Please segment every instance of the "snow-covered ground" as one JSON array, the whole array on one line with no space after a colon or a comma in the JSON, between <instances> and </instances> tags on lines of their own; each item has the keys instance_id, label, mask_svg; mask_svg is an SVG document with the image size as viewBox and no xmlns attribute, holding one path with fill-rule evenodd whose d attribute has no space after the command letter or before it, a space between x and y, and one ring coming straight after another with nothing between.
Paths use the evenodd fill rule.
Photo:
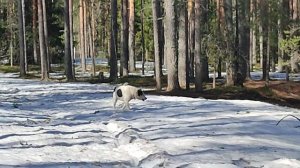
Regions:
<instances>
[{"instance_id":1,"label":"snow-covered ground","mask_svg":"<svg viewBox=\"0 0 300 168\"><path fill-rule=\"evenodd\" d=\"M132 111L112 110L111 93L114 86L105 84L69 83L47 83L34 80L17 79L15 74L0 74L0 167L130 167L160 167L201 168L269 167L271 168L300 167L300 122L289 116L276 127L276 123L283 117L289 114L300 116L300 110L296 109L278 106L256 101L238 100L209 100L201 98L190 98L149 95L146 102L136 100L131 102Z\"/></svg>"}]
</instances>

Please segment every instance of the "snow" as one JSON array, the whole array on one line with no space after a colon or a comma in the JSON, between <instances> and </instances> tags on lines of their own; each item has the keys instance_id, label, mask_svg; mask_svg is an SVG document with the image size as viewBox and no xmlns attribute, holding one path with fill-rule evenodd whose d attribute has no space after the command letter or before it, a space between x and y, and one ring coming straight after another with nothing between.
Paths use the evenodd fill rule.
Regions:
<instances>
[{"instance_id":1,"label":"snow","mask_svg":"<svg viewBox=\"0 0 300 168\"><path fill-rule=\"evenodd\" d=\"M106 84L66 83L42 82L37 80L28 80L20 79L14 74L0 74L0 167L117 167L151 167L212 168L265 167L275 168L300 167L300 135L299 122L291 117L287 117L276 127L276 123L283 117L289 114L299 116L300 110L257 101L243 100L211 100L200 98L193 98L147 95L147 101L141 101L135 100L130 102L132 109L128 111L114 110L111 103L113 85Z\"/></svg>"}]
</instances>

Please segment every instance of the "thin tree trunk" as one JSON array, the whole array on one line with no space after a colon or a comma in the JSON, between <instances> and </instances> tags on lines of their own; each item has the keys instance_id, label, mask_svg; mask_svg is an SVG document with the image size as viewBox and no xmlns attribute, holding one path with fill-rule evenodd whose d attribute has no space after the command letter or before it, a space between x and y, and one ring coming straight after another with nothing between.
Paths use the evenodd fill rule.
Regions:
<instances>
[{"instance_id":1,"label":"thin tree trunk","mask_svg":"<svg viewBox=\"0 0 300 168\"><path fill-rule=\"evenodd\" d=\"M69 2L71 0L65 0L64 12L64 23L65 33L64 31L65 39L65 57L64 61L65 65L65 69L66 73L67 81L73 81L74 79L73 73L72 70L72 64L71 49L70 32L70 16L69 9L70 11Z\"/></svg>"},{"instance_id":2,"label":"thin tree trunk","mask_svg":"<svg viewBox=\"0 0 300 168\"><path fill-rule=\"evenodd\" d=\"M96 55L95 46L95 35L96 37L95 29L95 25L94 10L94 2L95 4L94 0L91 1L92 4L91 9L92 7L91 12L91 20L90 25L91 23L90 27L91 25L91 45L92 61L92 71L94 77L96 74L96 66L95 68L96 64L95 59Z\"/></svg>"},{"instance_id":3,"label":"thin tree trunk","mask_svg":"<svg viewBox=\"0 0 300 168\"><path fill-rule=\"evenodd\" d=\"M208 0L201 0L202 5L201 6L201 13L202 17L201 24L201 34L204 34L201 36L204 36L207 31L208 33L208 10L209 12L208 5ZM208 82L209 80L208 60L208 58L206 54L203 54L205 53L201 51L201 59L200 63L201 67L201 71L202 75L201 75L203 83L204 82Z\"/></svg>"},{"instance_id":4,"label":"thin tree trunk","mask_svg":"<svg viewBox=\"0 0 300 168\"><path fill-rule=\"evenodd\" d=\"M188 0L188 30L189 34L188 41L189 50L188 61L188 72L189 74L187 80L188 78L187 85L187 89L188 89L190 84L190 80L189 79L194 77L194 61L195 43L195 15L194 4L194 0Z\"/></svg>"},{"instance_id":5,"label":"thin tree trunk","mask_svg":"<svg viewBox=\"0 0 300 168\"><path fill-rule=\"evenodd\" d=\"M122 53L120 57L120 76L128 76L128 59L129 55L128 44L128 8L128 0L122 0L122 26L121 41Z\"/></svg>"},{"instance_id":6,"label":"thin tree trunk","mask_svg":"<svg viewBox=\"0 0 300 168\"><path fill-rule=\"evenodd\" d=\"M22 17L23 13L22 10L23 10L22 6L22 2L20 1L18 1L18 20L19 34L19 38L20 54L20 75L21 77L25 77L26 73L25 63L25 59L24 42L24 34L23 36L24 31L23 28L24 30L23 23L23 15Z\"/></svg>"},{"instance_id":7,"label":"thin tree trunk","mask_svg":"<svg viewBox=\"0 0 300 168\"><path fill-rule=\"evenodd\" d=\"M111 29L110 46L110 79L112 80L116 80L118 76L117 61L117 28L117 0L111 0Z\"/></svg>"},{"instance_id":8,"label":"thin tree trunk","mask_svg":"<svg viewBox=\"0 0 300 168\"><path fill-rule=\"evenodd\" d=\"M251 0L251 22L252 26L250 27L251 31L251 45L250 52L251 50L250 57L251 57L250 60L251 61L250 66L250 70L253 71L253 65L256 65L257 63L257 54L256 50L257 46L257 38L256 40L257 34L257 4L257 0Z\"/></svg>"},{"instance_id":9,"label":"thin tree trunk","mask_svg":"<svg viewBox=\"0 0 300 168\"><path fill-rule=\"evenodd\" d=\"M152 0L152 5L153 23L153 27L154 41L154 45L155 63L155 74L156 86L156 90L160 91L162 87L161 84L161 68L162 68L161 64L161 60L159 40L159 35L160 29L159 31L158 14L160 9L159 8L159 0Z\"/></svg>"},{"instance_id":10,"label":"thin tree trunk","mask_svg":"<svg viewBox=\"0 0 300 168\"><path fill-rule=\"evenodd\" d=\"M74 31L73 28L73 0L69 0L69 13L70 29L70 44L71 54L72 70L74 80L75 78L75 67L73 63L74 63L75 55L74 48L74 44L73 40L74 42L73 31Z\"/></svg>"},{"instance_id":11,"label":"thin tree trunk","mask_svg":"<svg viewBox=\"0 0 300 168\"><path fill-rule=\"evenodd\" d=\"M86 70L86 61L85 56L86 58L85 51L85 44L84 27L84 21L85 23L84 16L84 9L83 11L84 6L83 1L85 0L80 0L79 11L79 20L80 28L79 32L80 36L80 49L81 65L82 71L85 72Z\"/></svg>"},{"instance_id":12,"label":"thin tree trunk","mask_svg":"<svg viewBox=\"0 0 300 168\"><path fill-rule=\"evenodd\" d=\"M51 67L52 57L50 53L49 55L49 49L48 34L47 18L46 6L46 2L45 1L47 0L43 0L42 2L43 12L43 17L44 31L45 41L46 49L46 53L45 53L48 60L47 62L48 66L48 70L51 71Z\"/></svg>"},{"instance_id":13,"label":"thin tree trunk","mask_svg":"<svg viewBox=\"0 0 300 168\"><path fill-rule=\"evenodd\" d=\"M83 26L84 42L84 52L85 58L90 58L91 56L89 51L90 51L89 45L88 42L88 21L87 8L88 5L86 4L90 1L86 0L83 0L83 21L84 19Z\"/></svg>"},{"instance_id":14,"label":"thin tree trunk","mask_svg":"<svg viewBox=\"0 0 300 168\"><path fill-rule=\"evenodd\" d=\"M37 64L39 60L38 57L38 53L37 49L38 51L37 44L37 0L32 0L33 15L31 16L33 17L32 20L33 22L32 23L33 27L32 25L33 41L33 53L34 63Z\"/></svg>"},{"instance_id":15,"label":"thin tree trunk","mask_svg":"<svg viewBox=\"0 0 300 168\"><path fill-rule=\"evenodd\" d=\"M218 29L218 36L220 37L218 37L221 42L224 38L224 34L223 36L224 33L225 27L225 20L224 5L223 6L224 2L223 0L217 0L217 13ZM222 78L222 58L219 58L218 61L218 70L217 68L218 74L218 78Z\"/></svg>"},{"instance_id":16,"label":"thin tree trunk","mask_svg":"<svg viewBox=\"0 0 300 168\"><path fill-rule=\"evenodd\" d=\"M262 79L265 80L266 80L267 76L267 62L268 38L268 1L266 0L261 0L259 4L260 6L260 19L259 23L260 41L260 55L262 71L263 72Z\"/></svg>"},{"instance_id":17,"label":"thin tree trunk","mask_svg":"<svg viewBox=\"0 0 300 168\"><path fill-rule=\"evenodd\" d=\"M24 50L25 66L25 71L28 71L28 62L27 49L26 34L26 25L25 21L26 23L25 18L25 2L24 0L20 0L22 1L22 11L23 23L22 27L23 25L23 29L24 43Z\"/></svg>"},{"instance_id":18,"label":"thin tree trunk","mask_svg":"<svg viewBox=\"0 0 300 168\"><path fill-rule=\"evenodd\" d=\"M130 72L134 72L136 70L135 63L135 27L134 29L135 23L135 4L134 0L129 0L129 37L128 41L129 45L129 70Z\"/></svg>"},{"instance_id":19,"label":"thin tree trunk","mask_svg":"<svg viewBox=\"0 0 300 168\"><path fill-rule=\"evenodd\" d=\"M142 37L141 37L142 53L142 75L146 74L145 73L145 43L144 38L145 40L144 33L144 0L141 0L141 9L142 7L141 12L141 31Z\"/></svg>"},{"instance_id":20,"label":"thin tree trunk","mask_svg":"<svg viewBox=\"0 0 300 168\"><path fill-rule=\"evenodd\" d=\"M279 72L283 72L283 61L284 63L283 58L284 54L282 49L280 47L280 43L283 39L283 30L282 21L282 17L283 16L279 15L277 23L278 27L278 47L279 45L278 50L278 70ZM278 3L278 7L281 8L282 8L282 0L279 0Z\"/></svg>"},{"instance_id":21,"label":"thin tree trunk","mask_svg":"<svg viewBox=\"0 0 300 168\"><path fill-rule=\"evenodd\" d=\"M14 51L13 46L14 48L14 42L13 44L14 40L13 21L13 15L15 11L14 10L14 1L9 1L8 7L9 9L8 8L9 12L9 23L10 27L9 25L10 33L10 66L12 67L14 62L14 58L13 57Z\"/></svg>"}]
</instances>

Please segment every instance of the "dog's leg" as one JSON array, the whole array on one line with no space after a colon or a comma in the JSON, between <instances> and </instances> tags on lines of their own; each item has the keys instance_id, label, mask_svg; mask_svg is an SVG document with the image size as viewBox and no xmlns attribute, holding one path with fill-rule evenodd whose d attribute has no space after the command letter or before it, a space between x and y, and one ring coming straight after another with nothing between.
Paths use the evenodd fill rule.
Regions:
<instances>
[{"instance_id":1,"label":"dog's leg","mask_svg":"<svg viewBox=\"0 0 300 168\"><path fill-rule=\"evenodd\" d=\"M130 110L129 101L127 100L128 101L124 101L124 108L122 109Z\"/></svg>"},{"instance_id":2,"label":"dog's leg","mask_svg":"<svg viewBox=\"0 0 300 168\"><path fill-rule=\"evenodd\" d=\"M115 108L117 102L117 98L114 92L113 97L113 107L115 110L116 106Z\"/></svg>"}]
</instances>

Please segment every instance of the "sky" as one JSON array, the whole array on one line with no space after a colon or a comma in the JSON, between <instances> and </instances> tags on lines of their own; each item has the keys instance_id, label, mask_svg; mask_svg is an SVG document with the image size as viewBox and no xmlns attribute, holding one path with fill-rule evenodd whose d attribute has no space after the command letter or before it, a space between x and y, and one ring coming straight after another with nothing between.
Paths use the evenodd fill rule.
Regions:
<instances>
[{"instance_id":1,"label":"sky","mask_svg":"<svg viewBox=\"0 0 300 168\"><path fill-rule=\"evenodd\" d=\"M212 168L266 167L275 168L300 168L300 122L292 117L287 117L276 126L277 122L286 115L292 115L300 117L300 110L292 108L284 107L257 101L243 100L212 100L201 98L193 98L147 95L147 101L134 100L130 102L131 110L125 111L120 109L122 102L118 102L117 110L112 108L112 90L117 85L104 84L44 82L37 80L18 79L16 74L0 74L0 167L112 167L147 167Z\"/></svg>"}]
</instances>

